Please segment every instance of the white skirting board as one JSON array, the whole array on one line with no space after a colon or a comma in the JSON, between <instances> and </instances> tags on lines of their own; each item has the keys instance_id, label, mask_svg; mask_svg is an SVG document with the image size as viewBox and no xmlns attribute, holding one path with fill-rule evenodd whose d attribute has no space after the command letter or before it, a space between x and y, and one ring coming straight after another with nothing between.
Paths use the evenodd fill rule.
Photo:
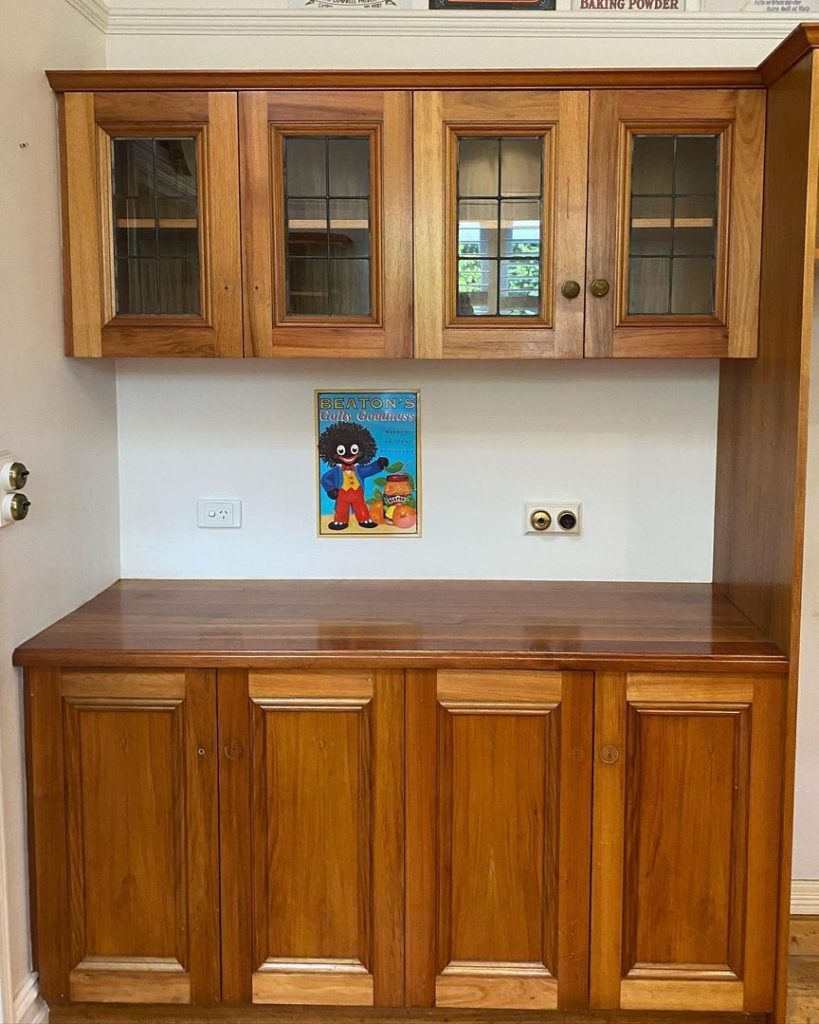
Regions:
<instances>
[{"instance_id":1,"label":"white skirting board","mask_svg":"<svg viewBox=\"0 0 819 1024\"><path fill-rule=\"evenodd\" d=\"M13 1024L46 1024L49 1016L47 1004L39 997L38 977L36 972L31 972L19 987L14 998L13 1011Z\"/></svg>"},{"instance_id":2,"label":"white skirting board","mask_svg":"<svg viewBox=\"0 0 819 1024\"><path fill-rule=\"evenodd\" d=\"M819 879L812 880L793 880L791 892L791 915L819 915Z\"/></svg>"}]
</instances>

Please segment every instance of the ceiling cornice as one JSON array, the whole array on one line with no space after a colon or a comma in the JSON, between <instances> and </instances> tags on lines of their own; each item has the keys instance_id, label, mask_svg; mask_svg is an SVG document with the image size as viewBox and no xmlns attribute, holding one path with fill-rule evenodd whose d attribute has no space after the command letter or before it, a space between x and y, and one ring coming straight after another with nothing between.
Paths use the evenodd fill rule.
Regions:
<instances>
[{"instance_id":1,"label":"ceiling cornice","mask_svg":"<svg viewBox=\"0 0 819 1024\"><path fill-rule=\"evenodd\" d=\"M102 0L65 0L69 5L80 13L88 21L95 27L104 33L108 33L109 23L109 15L110 11L108 5Z\"/></svg>"},{"instance_id":2,"label":"ceiling cornice","mask_svg":"<svg viewBox=\"0 0 819 1024\"><path fill-rule=\"evenodd\" d=\"M471 11L468 19L459 11L402 10L370 11L288 10L261 3L237 7L226 4L155 5L130 2L108 4L101 0L66 0L98 28L111 36L144 35L247 35L296 36L311 35L395 37L435 37L472 38L521 37L581 39L602 38L744 39L754 39L775 46L799 23L799 19L786 16L747 15L697 12L659 14L587 13L575 12L493 12Z\"/></svg>"}]
</instances>

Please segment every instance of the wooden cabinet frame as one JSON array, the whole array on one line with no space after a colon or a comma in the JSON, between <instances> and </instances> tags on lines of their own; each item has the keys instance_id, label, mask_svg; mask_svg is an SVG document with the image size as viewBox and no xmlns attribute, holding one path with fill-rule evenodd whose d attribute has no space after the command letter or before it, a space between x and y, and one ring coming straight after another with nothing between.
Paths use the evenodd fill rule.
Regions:
<instances>
[{"instance_id":1,"label":"wooden cabinet frame","mask_svg":"<svg viewBox=\"0 0 819 1024\"><path fill-rule=\"evenodd\" d=\"M403 792L404 750L403 719L404 673L393 671L294 670L219 672L219 743L220 747L222 952L223 998L226 1002L288 1004L400 1006L403 1000L403 877L404 865ZM300 772L296 746L270 744L270 729L282 739L288 730L277 722L294 715L304 719L300 733L291 729L291 744L306 743L304 755L321 750L325 759L322 774L314 776L302 820L282 835L270 805L277 797L267 791L274 761L289 780ZM294 905L288 933L290 948L269 956L271 924L282 933L281 894L292 880L305 883L305 871L320 864L322 870L339 877L331 921L306 920ZM310 817L336 785L338 795L360 794L359 820L334 824L348 831L331 837L345 852L332 845L313 862L307 836L325 824ZM354 935L356 949L309 956L292 943L334 945ZM274 856L286 874L271 879L268 866ZM340 741L336 722L347 722L348 740ZM357 758L357 769L348 777L344 774L349 757ZM353 864L344 858L353 843L356 848ZM292 847L303 842L298 858ZM349 741L358 751L342 749Z\"/></svg>"},{"instance_id":2,"label":"wooden cabinet frame","mask_svg":"<svg viewBox=\"0 0 819 1024\"><path fill-rule=\"evenodd\" d=\"M736 676L599 673L596 680L595 775L591 985L592 1007L610 1009L769 1012L773 1010L777 907L771 894L777 891L779 872L780 785L782 776L786 687L783 676ZM686 892L674 895L675 877L681 872L690 884L691 900L686 906ZM723 842L711 852L708 843L708 829L719 829ZM640 949L665 949L664 960L641 958ZM695 951L719 949L722 955L695 963Z\"/></svg>"},{"instance_id":3,"label":"wooden cabinet frame","mask_svg":"<svg viewBox=\"0 0 819 1024\"><path fill-rule=\"evenodd\" d=\"M207 1003L220 998L218 880L216 762L216 712L215 673L202 671L123 671L35 669L30 671L26 682L29 776L34 801L32 873L35 895L34 914L42 995L50 1002ZM132 844L126 823L101 819L96 810L121 804L123 799L132 806L128 826L142 839ZM99 769L127 762L133 768L139 758L139 773L133 780ZM139 922L136 936L116 924ZM113 827L121 829L116 847L108 840ZM155 944L136 955L128 950L134 945ZM151 887L163 875L168 891ZM115 905L105 895L118 894Z\"/></svg>"},{"instance_id":4,"label":"wooden cabinet frame","mask_svg":"<svg viewBox=\"0 0 819 1024\"><path fill-rule=\"evenodd\" d=\"M231 92L157 93L69 93L61 98L61 114L66 343L68 354L78 356L242 356L241 279L239 241L238 148L236 94ZM197 143L199 186L199 230L202 315L117 315L115 301L111 175L112 136L159 136L171 133L195 136Z\"/></svg>"},{"instance_id":5,"label":"wooden cabinet frame","mask_svg":"<svg viewBox=\"0 0 819 1024\"><path fill-rule=\"evenodd\" d=\"M412 355L412 172L411 93L400 91L370 92L280 92L245 92L240 95L242 226L244 266L246 354L255 356L408 357ZM361 135L371 138L370 189L371 287L372 314L368 317L343 316L299 316L287 314L285 274L285 231L282 138L298 134Z\"/></svg>"},{"instance_id":6,"label":"wooden cabinet frame","mask_svg":"<svg viewBox=\"0 0 819 1024\"><path fill-rule=\"evenodd\" d=\"M587 298L585 356L748 357L756 356L759 308L762 196L765 126L765 94L750 90L657 90L649 92L600 90L591 94L587 287L597 278L609 281L611 288L605 296ZM715 133L721 137L715 312L713 316L633 315L627 314L628 218L630 203L630 144L633 134L684 134Z\"/></svg>"},{"instance_id":7,"label":"wooden cabinet frame","mask_svg":"<svg viewBox=\"0 0 819 1024\"><path fill-rule=\"evenodd\" d=\"M589 858L583 855L590 843L592 674L574 672L418 670L407 673L407 839L406 952L408 1005L533 1010L580 1009L588 1005ZM467 830L479 850L481 839L495 827L486 810L495 801L515 800L516 767L505 757L495 765L468 760L467 747L500 741L505 748L517 739L530 741L543 759L544 777L531 778L528 792L520 794L520 807L512 807L501 832L508 828L526 838L517 853L511 852L500 832L486 840L506 847L507 871L499 867L496 885L511 884L507 895L518 917L497 920L498 936L484 935L483 945L499 949L520 944L518 927L524 919L533 936L540 935L538 952L527 961L459 957L452 940L456 928L465 945L478 941L463 888L480 883L482 865L466 863L463 842ZM516 891L522 871L530 885L541 870L542 906L528 904L532 892ZM453 851L456 800L459 809L460 862ZM458 757L453 731L456 721L463 725ZM518 772L536 771L522 754ZM493 721L505 725L502 735L492 729ZM503 772L503 779L494 781L493 771ZM542 829L544 844L536 839Z\"/></svg>"},{"instance_id":8,"label":"wooden cabinet frame","mask_svg":"<svg viewBox=\"0 0 819 1024\"><path fill-rule=\"evenodd\" d=\"M582 355L584 311L583 291L571 300L560 293L563 283L572 279L582 284L585 256L587 148L588 144L588 93L584 91L548 92L417 92L414 101L415 222L416 242L415 287L416 357L423 358L578 358ZM546 216L541 258L542 313L541 317L457 316L456 281L457 214L454 194L458 136L465 135L549 136L549 169L543 201Z\"/></svg>"}]
</instances>

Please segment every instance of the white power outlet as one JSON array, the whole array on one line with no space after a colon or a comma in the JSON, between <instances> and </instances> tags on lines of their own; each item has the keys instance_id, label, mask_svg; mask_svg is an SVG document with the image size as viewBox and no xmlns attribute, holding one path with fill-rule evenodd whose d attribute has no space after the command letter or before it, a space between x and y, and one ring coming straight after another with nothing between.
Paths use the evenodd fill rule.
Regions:
<instances>
[{"instance_id":1,"label":"white power outlet","mask_svg":"<svg viewBox=\"0 0 819 1024\"><path fill-rule=\"evenodd\" d=\"M562 501L551 499L545 499L540 501L530 500L524 502L523 534L544 534L551 535L572 534L576 535L580 533L581 525L581 503L577 501Z\"/></svg>"},{"instance_id":2,"label":"white power outlet","mask_svg":"<svg viewBox=\"0 0 819 1024\"><path fill-rule=\"evenodd\" d=\"M197 525L201 528L241 528L241 499L199 499L197 503Z\"/></svg>"}]
</instances>

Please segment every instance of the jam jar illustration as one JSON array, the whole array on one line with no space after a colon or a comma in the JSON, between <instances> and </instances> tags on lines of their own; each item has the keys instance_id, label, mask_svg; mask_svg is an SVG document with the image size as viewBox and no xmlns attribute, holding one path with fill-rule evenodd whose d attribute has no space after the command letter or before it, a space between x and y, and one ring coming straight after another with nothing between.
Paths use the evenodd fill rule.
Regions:
<instances>
[{"instance_id":1,"label":"jam jar illustration","mask_svg":"<svg viewBox=\"0 0 819 1024\"><path fill-rule=\"evenodd\" d=\"M415 525L416 516L415 509L407 502L413 499L413 488L408 474L401 473L387 475L382 498L385 522L403 529L408 529Z\"/></svg>"}]
</instances>

